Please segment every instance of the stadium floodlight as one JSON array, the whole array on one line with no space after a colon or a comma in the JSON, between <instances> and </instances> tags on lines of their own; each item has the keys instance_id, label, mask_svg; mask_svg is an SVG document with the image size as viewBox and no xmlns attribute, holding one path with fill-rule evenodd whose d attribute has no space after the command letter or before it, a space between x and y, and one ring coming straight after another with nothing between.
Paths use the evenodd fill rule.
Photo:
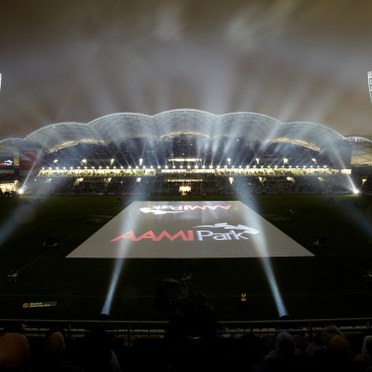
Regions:
<instances>
[{"instance_id":1,"label":"stadium floodlight","mask_svg":"<svg viewBox=\"0 0 372 372\"><path fill-rule=\"evenodd\" d=\"M368 83L369 93L371 102L372 104L372 71L369 71L368 74Z\"/></svg>"}]
</instances>

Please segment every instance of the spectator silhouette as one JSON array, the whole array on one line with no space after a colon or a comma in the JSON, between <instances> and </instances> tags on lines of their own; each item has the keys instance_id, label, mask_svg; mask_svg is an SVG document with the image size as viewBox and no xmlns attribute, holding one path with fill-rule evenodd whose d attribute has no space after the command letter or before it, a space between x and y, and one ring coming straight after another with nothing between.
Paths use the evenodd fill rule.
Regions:
<instances>
[{"instance_id":1,"label":"spectator silhouette","mask_svg":"<svg viewBox=\"0 0 372 372\"><path fill-rule=\"evenodd\" d=\"M309 345L306 351L308 358L308 370L311 371L321 372L325 371L348 372L354 371L354 366L352 350L351 346L346 337L337 326L333 325L325 326L322 333L322 342L320 342L316 345Z\"/></svg>"},{"instance_id":2,"label":"spectator silhouette","mask_svg":"<svg viewBox=\"0 0 372 372\"><path fill-rule=\"evenodd\" d=\"M24 334L22 325L18 324L16 326L12 325L9 327L4 327L4 331L0 335L0 371L6 371L21 372L26 371L29 366L30 362L30 347L29 342L27 338Z\"/></svg>"},{"instance_id":3,"label":"spectator silhouette","mask_svg":"<svg viewBox=\"0 0 372 372\"><path fill-rule=\"evenodd\" d=\"M354 369L353 357L351 345L345 336L342 334L340 335L336 335L330 339L326 347L327 352L326 357L327 355L326 362L327 360L328 370L340 372L344 371L347 372L353 371Z\"/></svg>"},{"instance_id":4,"label":"spectator silhouette","mask_svg":"<svg viewBox=\"0 0 372 372\"><path fill-rule=\"evenodd\" d=\"M215 334L216 326L215 316L213 307L209 305L204 295L199 292L178 297L173 301L169 314L169 324L167 332L168 353L167 361L168 365L167 371L171 372L196 371L215 370L213 366L215 355L212 355L210 347L212 341Z\"/></svg>"},{"instance_id":5,"label":"spectator silhouette","mask_svg":"<svg viewBox=\"0 0 372 372\"><path fill-rule=\"evenodd\" d=\"M369 370L367 371L372 371L372 335L368 335L363 338L363 343L361 353L357 354L354 358L355 368L356 366L356 371L365 372L363 371Z\"/></svg>"},{"instance_id":6,"label":"spectator silhouette","mask_svg":"<svg viewBox=\"0 0 372 372\"><path fill-rule=\"evenodd\" d=\"M34 367L35 367L35 371L42 372L52 371L55 372L77 372L81 371L78 367L69 361L66 356L66 345L65 338L63 332L57 329L51 329L47 334L41 346L40 352L36 359Z\"/></svg>"},{"instance_id":7,"label":"spectator silhouette","mask_svg":"<svg viewBox=\"0 0 372 372\"><path fill-rule=\"evenodd\" d=\"M121 372L121 368L116 354L113 349L110 337L107 331L102 326L96 325L91 331L86 334L82 347L81 358L81 366L84 372Z\"/></svg>"},{"instance_id":8,"label":"spectator silhouette","mask_svg":"<svg viewBox=\"0 0 372 372\"><path fill-rule=\"evenodd\" d=\"M275 348L268 353L264 359L263 363L264 371L284 371L289 372L296 371L296 372L304 370L304 362L303 353L296 346L295 340L289 332L283 331L277 334L275 341Z\"/></svg>"},{"instance_id":9,"label":"spectator silhouette","mask_svg":"<svg viewBox=\"0 0 372 372\"><path fill-rule=\"evenodd\" d=\"M169 318L169 323L168 336L176 342L182 342L182 340L186 340L191 337L207 338L215 334L216 324L215 316L213 307L208 304L204 295L198 292L185 296L179 297L174 301Z\"/></svg>"}]
</instances>

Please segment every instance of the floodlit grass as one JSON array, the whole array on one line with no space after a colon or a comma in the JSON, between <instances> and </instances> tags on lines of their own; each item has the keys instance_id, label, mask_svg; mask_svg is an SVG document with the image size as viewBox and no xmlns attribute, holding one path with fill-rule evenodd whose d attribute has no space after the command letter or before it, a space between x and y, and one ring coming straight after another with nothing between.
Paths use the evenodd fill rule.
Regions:
<instances>
[{"instance_id":1,"label":"floodlit grass","mask_svg":"<svg viewBox=\"0 0 372 372\"><path fill-rule=\"evenodd\" d=\"M66 259L65 256L122 210L128 204L124 197L120 200L112 196L53 196L37 198L0 199L0 237L6 238L0 247L0 318L96 319L102 307L109 283L114 262L110 259ZM286 306L293 319L353 317L369 316L372 312L372 283L365 280L364 271L372 267L372 199L347 195L261 195L244 201L265 218L315 254L315 257L291 258L275 258L271 260ZM111 318L121 320L154 320L165 319L165 313L155 306L156 289L161 280L167 278L179 279L184 272L191 272L192 276L190 290L204 293L209 303L214 306L218 320L259 319L277 319L277 314L274 302L259 259L128 259L120 278L113 304ZM23 308L23 303L57 301L57 307L30 309ZM46 249L41 245L46 236L52 236L61 245L54 249ZM19 270L19 280L13 283L5 280L10 269ZM326 237L328 246L323 248L313 247L313 241L322 236ZM245 305L240 302L241 291L246 292L248 301ZM219 195L208 200L227 200ZM15 227L9 237L6 229ZM185 200L174 196L171 200ZM295 211L290 217L289 208Z\"/></svg>"}]
</instances>

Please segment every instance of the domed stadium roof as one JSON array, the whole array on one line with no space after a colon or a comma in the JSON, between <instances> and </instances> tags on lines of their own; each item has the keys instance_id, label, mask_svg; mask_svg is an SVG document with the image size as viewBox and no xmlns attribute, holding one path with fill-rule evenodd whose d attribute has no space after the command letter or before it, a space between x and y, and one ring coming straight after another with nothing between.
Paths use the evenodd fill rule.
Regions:
<instances>
[{"instance_id":1,"label":"domed stadium roof","mask_svg":"<svg viewBox=\"0 0 372 372\"><path fill-rule=\"evenodd\" d=\"M345 141L345 137L339 133L321 124L312 122L296 121L284 123L278 127L275 136L277 141L280 139L287 139L287 141L305 145L305 146L310 147L314 146L316 148L320 149L325 148L340 141Z\"/></svg>"},{"instance_id":2,"label":"domed stadium roof","mask_svg":"<svg viewBox=\"0 0 372 372\"><path fill-rule=\"evenodd\" d=\"M90 143L105 144L122 141L128 138L146 138L152 140L157 140L167 136L175 136L182 134L205 136L212 140L224 137L236 137L245 138L249 141L266 141L294 143L318 150L339 142L340 141L349 141L339 133L321 124L301 121L295 122L282 122L272 117L262 114L250 112L240 112L218 115L203 111L191 109L178 109L160 113L155 115L150 115L135 113L115 113L98 118L88 123L67 122L51 124L33 132L23 139L14 139L13 141L30 142L38 145L47 152L51 152L80 143ZM9 139L0 141L0 145L12 141Z\"/></svg>"},{"instance_id":3,"label":"domed stadium roof","mask_svg":"<svg viewBox=\"0 0 372 372\"><path fill-rule=\"evenodd\" d=\"M64 147L75 145L82 142L91 143L104 143L99 132L95 130L93 126L80 123L70 122L52 124L41 128L33 132L26 137L24 141L35 143L46 150L52 152Z\"/></svg>"},{"instance_id":4,"label":"domed stadium roof","mask_svg":"<svg viewBox=\"0 0 372 372\"><path fill-rule=\"evenodd\" d=\"M156 133L152 124L151 116L135 113L116 113L97 118L86 125L99 135L100 139L104 141L104 143L119 142L129 138L139 138L143 137L150 138L156 138Z\"/></svg>"},{"instance_id":5,"label":"domed stadium roof","mask_svg":"<svg viewBox=\"0 0 372 372\"><path fill-rule=\"evenodd\" d=\"M24 138L15 137L11 137L9 138L5 138L0 140L0 153L14 153L26 143ZM39 146L37 145L35 144L35 146Z\"/></svg>"},{"instance_id":6,"label":"domed stadium roof","mask_svg":"<svg viewBox=\"0 0 372 372\"><path fill-rule=\"evenodd\" d=\"M23 138L13 137L9 138L5 138L0 140L0 148L11 147L19 146L24 140Z\"/></svg>"}]
</instances>

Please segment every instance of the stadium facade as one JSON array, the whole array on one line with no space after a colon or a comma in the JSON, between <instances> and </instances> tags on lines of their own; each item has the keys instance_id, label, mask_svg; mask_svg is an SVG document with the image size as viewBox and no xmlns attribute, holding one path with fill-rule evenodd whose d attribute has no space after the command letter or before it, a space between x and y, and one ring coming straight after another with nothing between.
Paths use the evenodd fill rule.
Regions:
<instances>
[{"instance_id":1,"label":"stadium facade","mask_svg":"<svg viewBox=\"0 0 372 372\"><path fill-rule=\"evenodd\" d=\"M332 169L341 172L351 172L351 168L366 167L372 166L372 140L360 137L346 137L334 130L322 124L302 121L282 122L272 117L262 114L250 112L238 112L218 115L203 111L191 109L177 109L153 115L134 113L116 113L100 117L88 123L68 122L50 124L29 134L24 138L7 138L0 141L0 150L1 160L11 159L13 166L7 170L15 170L40 172L39 176L61 175L61 169L76 169L80 175L83 170L106 169L137 169L135 176L153 175L160 169L167 175L173 168L176 176L184 176L188 170L199 175L208 171L229 176L233 175L249 175L246 169L254 170L257 177L257 169L292 169L296 168L305 169ZM98 174L94 170L94 175L107 176L107 174ZM8 169L4 166L0 171L4 172ZM245 169L244 174L238 169ZM84 176L93 174L85 172Z\"/></svg>"}]
</instances>

